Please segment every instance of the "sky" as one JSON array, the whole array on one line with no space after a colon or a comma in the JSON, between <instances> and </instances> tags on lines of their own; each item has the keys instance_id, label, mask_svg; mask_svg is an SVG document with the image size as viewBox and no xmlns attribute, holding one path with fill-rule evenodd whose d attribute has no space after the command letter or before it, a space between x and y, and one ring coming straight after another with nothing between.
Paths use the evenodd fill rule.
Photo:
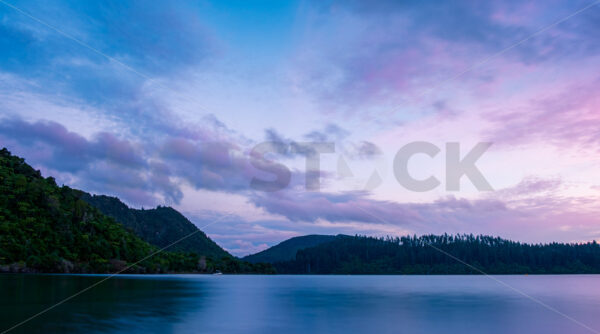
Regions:
<instances>
[{"instance_id":1,"label":"sky","mask_svg":"<svg viewBox=\"0 0 600 334\"><path fill-rule=\"evenodd\" d=\"M353 234L385 236L455 233L489 234L527 242L579 242L600 239L600 71L600 4L593 1L293 1L105 1L101 2L0 0L0 144L60 183L93 193L116 196L135 209L172 205L231 253L240 256L256 252L294 236L309 234ZM459 190L448 186L449 142L460 146L460 160L481 142L490 146L472 162L491 187L483 191L467 175L460 178ZM395 162L405 146L424 141L439 149L439 153L409 155L406 171L417 181L434 176L440 185L418 192L396 179ZM313 163L307 170L307 156L321 151L318 174ZM253 181L271 182L280 177L277 189L264 190Z\"/></svg>"}]
</instances>

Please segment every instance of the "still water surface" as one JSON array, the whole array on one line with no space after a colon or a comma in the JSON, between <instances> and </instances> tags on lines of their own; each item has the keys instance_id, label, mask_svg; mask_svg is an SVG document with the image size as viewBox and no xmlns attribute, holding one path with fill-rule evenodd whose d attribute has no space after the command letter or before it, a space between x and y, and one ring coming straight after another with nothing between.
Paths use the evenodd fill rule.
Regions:
<instances>
[{"instance_id":1,"label":"still water surface","mask_svg":"<svg viewBox=\"0 0 600 334\"><path fill-rule=\"evenodd\" d=\"M487 277L481 276L291 276L121 275L107 281L10 332L16 333L323 333L592 333L600 329L600 276L496 276L502 281L588 326L591 330L548 309ZM103 276L80 275L0 275L0 332L105 277Z\"/></svg>"}]
</instances>

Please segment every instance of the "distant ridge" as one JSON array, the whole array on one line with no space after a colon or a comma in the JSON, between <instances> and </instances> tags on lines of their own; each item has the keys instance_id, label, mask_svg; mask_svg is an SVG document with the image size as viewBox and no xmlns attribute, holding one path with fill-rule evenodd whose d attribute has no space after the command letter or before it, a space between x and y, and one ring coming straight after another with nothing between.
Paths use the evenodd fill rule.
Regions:
<instances>
[{"instance_id":1,"label":"distant ridge","mask_svg":"<svg viewBox=\"0 0 600 334\"><path fill-rule=\"evenodd\" d=\"M243 260L253 263L260 263L258 262L271 263L294 260L298 251L307 248L312 247L335 240L338 236L330 235L307 235L305 236L293 237L265 250L255 254L249 255L243 258Z\"/></svg>"},{"instance_id":2,"label":"distant ridge","mask_svg":"<svg viewBox=\"0 0 600 334\"><path fill-rule=\"evenodd\" d=\"M293 260L279 261L272 263L279 274L483 274L600 274L600 245L595 242L566 244L562 243L536 244L521 243L496 237L481 235L444 235L411 236L391 238L380 238L361 236L337 236L334 240L298 250Z\"/></svg>"},{"instance_id":3,"label":"distant ridge","mask_svg":"<svg viewBox=\"0 0 600 334\"><path fill-rule=\"evenodd\" d=\"M160 206L153 209L131 209L118 198L102 195L91 195L82 191L80 194L80 198L123 225L145 241L160 248L165 247L178 240L192 233L197 233L181 241L169 248L169 251L190 252L219 259L223 257L233 257L213 241L202 231L197 232L198 228L179 212L172 208Z\"/></svg>"}]
</instances>

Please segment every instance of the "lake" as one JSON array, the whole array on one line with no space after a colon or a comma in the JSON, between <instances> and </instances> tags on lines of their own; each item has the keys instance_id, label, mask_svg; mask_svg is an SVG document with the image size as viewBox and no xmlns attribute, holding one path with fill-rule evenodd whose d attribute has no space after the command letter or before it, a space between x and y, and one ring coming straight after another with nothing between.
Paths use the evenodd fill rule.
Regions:
<instances>
[{"instance_id":1,"label":"lake","mask_svg":"<svg viewBox=\"0 0 600 334\"><path fill-rule=\"evenodd\" d=\"M511 287L501 284L486 276L286 276L184 275L120 275L105 282L15 329L9 333L305 333L590 333L600 329L600 276L592 275L539 276L494 276ZM6 274L0 276L0 332L105 277L101 275L28 275ZM557 311L553 311L509 288L518 290Z\"/></svg>"}]
</instances>

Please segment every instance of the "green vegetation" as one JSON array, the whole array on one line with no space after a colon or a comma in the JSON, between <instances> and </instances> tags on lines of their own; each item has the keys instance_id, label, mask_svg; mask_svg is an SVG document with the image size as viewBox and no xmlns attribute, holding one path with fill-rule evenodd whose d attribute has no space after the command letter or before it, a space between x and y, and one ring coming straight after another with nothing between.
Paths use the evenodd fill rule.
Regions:
<instances>
[{"instance_id":1,"label":"green vegetation","mask_svg":"<svg viewBox=\"0 0 600 334\"><path fill-rule=\"evenodd\" d=\"M264 262L271 263L287 261L295 259L296 254L299 250L315 246L324 243L332 241L337 237L329 235L307 235L292 238L284 241L279 244L258 253L244 257L243 260L253 263Z\"/></svg>"},{"instance_id":2,"label":"green vegetation","mask_svg":"<svg viewBox=\"0 0 600 334\"><path fill-rule=\"evenodd\" d=\"M440 236L430 235L420 237L378 238L359 236L338 236L332 241L298 251L294 260L274 263L278 273L288 274L482 274L463 263L467 263L489 274L567 274L572 273L585 274L600 274L600 246L595 242L580 244L565 244L557 243L532 245L486 236L460 235L445 235ZM454 258L460 259L463 264Z\"/></svg>"},{"instance_id":3,"label":"green vegetation","mask_svg":"<svg viewBox=\"0 0 600 334\"><path fill-rule=\"evenodd\" d=\"M144 241L113 219L103 214L80 198L81 192L65 186L59 187L52 177L43 178L40 172L27 165L23 159L12 155L4 148L0 152L0 271L40 272L89 272L102 273L119 271L134 263L141 262L131 267L127 272L151 273L164 272L212 272L218 270L227 273L269 273L273 271L271 265L244 263L228 255L218 258L203 256L190 252L185 253L163 252L145 259L159 248Z\"/></svg>"},{"instance_id":4,"label":"green vegetation","mask_svg":"<svg viewBox=\"0 0 600 334\"><path fill-rule=\"evenodd\" d=\"M193 235L169 247L169 251L190 252L209 257L218 259L232 256L213 241L203 232L198 230L198 228L180 213L172 208L159 206L158 208L141 210L131 209L117 198L101 195L91 195L80 191L79 197L106 215L113 218L142 239L147 242L160 248L165 247L193 233Z\"/></svg>"},{"instance_id":5,"label":"green vegetation","mask_svg":"<svg viewBox=\"0 0 600 334\"><path fill-rule=\"evenodd\" d=\"M262 252L246 257L245 262L231 256L174 209L167 207L145 210L130 209L117 198L91 195L65 186L59 187L52 177L45 178L21 159L2 148L0 152L0 271L35 272L116 272L131 266L126 272L148 273L177 272L274 273L274 266L281 274L481 274L478 270L463 264L467 263L489 274L537 274L600 273L600 246L595 242L580 244L526 244L489 236L453 235L390 238L312 235L293 238ZM197 230L196 235L164 252L149 256L161 248ZM257 263L262 261L274 264Z\"/></svg>"}]
</instances>

